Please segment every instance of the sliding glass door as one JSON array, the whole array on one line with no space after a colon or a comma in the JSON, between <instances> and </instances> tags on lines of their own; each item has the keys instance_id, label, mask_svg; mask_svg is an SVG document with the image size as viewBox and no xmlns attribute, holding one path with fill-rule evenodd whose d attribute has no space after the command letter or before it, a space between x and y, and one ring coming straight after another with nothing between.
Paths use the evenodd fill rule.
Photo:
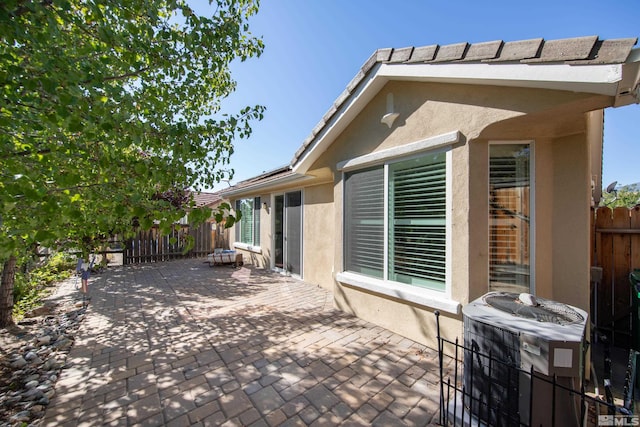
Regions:
<instances>
[{"instance_id":1,"label":"sliding glass door","mask_svg":"<svg viewBox=\"0 0 640 427\"><path fill-rule=\"evenodd\" d=\"M301 276L302 252L302 196L301 191L296 191L275 196L273 205L274 213L274 267L278 270L286 272L294 275Z\"/></svg>"}]
</instances>

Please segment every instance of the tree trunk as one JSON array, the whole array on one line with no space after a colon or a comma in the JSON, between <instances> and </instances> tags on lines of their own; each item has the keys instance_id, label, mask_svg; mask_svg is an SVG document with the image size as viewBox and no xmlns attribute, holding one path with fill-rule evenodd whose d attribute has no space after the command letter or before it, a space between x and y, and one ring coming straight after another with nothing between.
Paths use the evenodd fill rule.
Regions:
<instances>
[{"instance_id":1,"label":"tree trunk","mask_svg":"<svg viewBox=\"0 0 640 427\"><path fill-rule=\"evenodd\" d=\"M16 257L12 254L9 259L4 263L0 285L0 327L6 327L13 324L12 314L13 304L13 295L15 274L16 262Z\"/></svg>"}]
</instances>

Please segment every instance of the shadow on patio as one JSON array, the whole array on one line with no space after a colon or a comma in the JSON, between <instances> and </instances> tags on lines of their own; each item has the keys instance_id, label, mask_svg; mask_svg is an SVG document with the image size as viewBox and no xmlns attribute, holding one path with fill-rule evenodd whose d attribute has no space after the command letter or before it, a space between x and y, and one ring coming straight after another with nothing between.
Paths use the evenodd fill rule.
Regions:
<instances>
[{"instance_id":1,"label":"shadow on patio","mask_svg":"<svg viewBox=\"0 0 640 427\"><path fill-rule=\"evenodd\" d=\"M93 300L69 357L71 368L64 370L56 388L57 393L45 416L45 423L101 425L107 424L186 425L428 425L437 420L439 396L437 352L379 327L333 309L332 295L317 286L253 268L209 267L200 260L183 260L164 263L118 268L96 277L92 284Z\"/></svg>"}]
</instances>

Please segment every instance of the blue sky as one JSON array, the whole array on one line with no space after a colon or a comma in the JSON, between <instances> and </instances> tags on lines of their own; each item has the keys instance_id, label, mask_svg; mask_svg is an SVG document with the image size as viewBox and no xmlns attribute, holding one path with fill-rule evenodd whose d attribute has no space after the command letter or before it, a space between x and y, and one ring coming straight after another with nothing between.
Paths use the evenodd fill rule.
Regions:
<instances>
[{"instance_id":1,"label":"blue sky","mask_svg":"<svg viewBox=\"0 0 640 427\"><path fill-rule=\"evenodd\" d=\"M601 38L640 37L640 0L611 0L607 2L588 0L539 0L531 2L501 1L354 0L262 0L259 13L249 21L253 35L264 37L265 49L262 57L233 65L233 76L238 84L237 92L222 105L229 113L248 105L263 104L267 109L263 120L253 124L254 131L250 139L237 141L230 166L235 170L234 183L289 163L295 152L362 65L377 48L415 46L499 40L510 41L541 37L547 39L597 35ZM605 111L604 186L613 181L625 184L640 182L640 106L635 105ZM191 0L197 13L207 14L207 1Z\"/></svg>"}]
</instances>

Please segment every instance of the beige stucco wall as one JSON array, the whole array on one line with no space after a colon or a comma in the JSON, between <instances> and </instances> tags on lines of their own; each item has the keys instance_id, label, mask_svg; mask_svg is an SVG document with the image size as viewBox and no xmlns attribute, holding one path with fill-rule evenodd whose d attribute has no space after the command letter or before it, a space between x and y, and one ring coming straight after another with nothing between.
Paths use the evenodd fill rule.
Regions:
<instances>
[{"instance_id":1,"label":"beige stucco wall","mask_svg":"<svg viewBox=\"0 0 640 427\"><path fill-rule=\"evenodd\" d=\"M553 233L551 249L554 262L552 281L552 299L578 306L589 312L590 233L590 200L591 202L589 149L584 135L576 135L559 139L554 146L554 157L555 165L553 177L555 191L553 195Z\"/></svg>"},{"instance_id":2,"label":"beige stucco wall","mask_svg":"<svg viewBox=\"0 0 640 427\"><path fill-rule=\"evenodd\" d=\"M336 237L334 215L334 196L332 183L306 187L303 196L304 205L303 218L303 233L304 237L303 252L303 277L306 282L317 284L329 290L333 290L333 278L334 254L333 249Z\"/></svg>"},{"instance_id":3,"label":"beige stucco wall","mask_svg":"<svg viewBox=\"0 0 640 427\"><path fill-rule=\"evenodd\" d=\"M451 298L463 305L488 292L488 146L490 141L534 141L535 189L535 273L537 294L588 309L588 212L590 200L589 183L589 147L587 143L585 111L605 103L602 98L564 92L510 88L480 87L401 82L393 82L388 84L351 123L311 168L335 168L337 163L370 153L458 130L464 135L464 141L452 148L452 186L453 208L450 216L452 229ZM428 345L435 345L435 317L431 308L409 303L336 282L334 292L337 307ZM331 267L336 273L342 270L342 173L336 173L333 192L335 240L333 246L334 263ZM442 313L441 320L444 335L453 338L462 332L461 314ZM394 93L395 111L401 114L391 130L379 122L386 109L386 96L390 91ZM320 255L315 250L313 255L306 254L307 263ZM320 266L330 259L323 256Z\"/></svg>"},{"instance_id":4,"label":"beige stucco wall","mask_svg":"<svg viewBox=\"0 0 640 427\"><path fill-rule=\"evenodd\" d=\"M535 249L534 253L536 267L534 271L535 277L535 293L539 296L552 299L553 291L553 274L555 266L558 265L551 248L553 244L555 208L553 201L555 191L554 187L555 181L554 176L557 166L554 160L554 154L555 141L550 138L540 138L535 140L535 163L534 167L535 185L535 200L534 204L535 210ZM565 196L571 198L570 194Z\"/></svg>"}]
</instances>

